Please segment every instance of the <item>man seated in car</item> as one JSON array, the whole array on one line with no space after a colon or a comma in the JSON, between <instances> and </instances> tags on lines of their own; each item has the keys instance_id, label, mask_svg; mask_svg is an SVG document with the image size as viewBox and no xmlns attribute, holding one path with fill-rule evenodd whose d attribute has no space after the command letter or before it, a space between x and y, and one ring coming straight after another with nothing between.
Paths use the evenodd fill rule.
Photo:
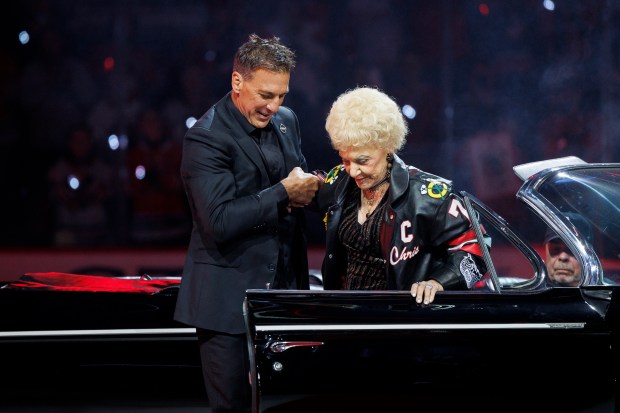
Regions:
<instances>
[{"instance_id":1,"label":"man seated in car","mask_svg":"<svg viewBox=\"0 0 620 413\"><path fill-rule=\"evenodd\" d=\"M549 283L555 286L578 286L581 281L582 274L579 262L571 251L554 231L548 228L545 234L545 263L547 268ZM584 235L587 241L591 243L592 237L592 231L589 223L580 215L568 212L564 215L574 224L582 235Z\"/></svg>"}]
</instances>

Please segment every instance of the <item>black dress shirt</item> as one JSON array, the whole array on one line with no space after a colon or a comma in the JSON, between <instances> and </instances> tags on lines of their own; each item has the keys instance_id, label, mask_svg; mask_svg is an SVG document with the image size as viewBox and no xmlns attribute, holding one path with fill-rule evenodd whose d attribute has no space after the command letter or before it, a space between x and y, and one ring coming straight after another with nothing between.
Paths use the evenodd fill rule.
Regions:
<instances>
[{"instance_id":1,"label":"black dress shirt","mask_svg":"<svg viewBox=\"0 0 620 413\"><path fill-rule=\"evenodd\" d=\"M287 176L288 172L284 170L285 166L284 158L277 135L271 123L264 128L254 128L248 121L229 98L228 105L235 118L257 145L272 186L275 190L284 192L278 205L278 209L280 218L278 227L279 243L279 251L277 271L273 282L268 288L281 289L296 289L294 271L289 258L292 252L293 236L292 227L288 221L293 218L288 212L289 200L283 185L279 182ZM285 285L284 280L291 280L292 284Z\"/></svg>"}]
</instances>

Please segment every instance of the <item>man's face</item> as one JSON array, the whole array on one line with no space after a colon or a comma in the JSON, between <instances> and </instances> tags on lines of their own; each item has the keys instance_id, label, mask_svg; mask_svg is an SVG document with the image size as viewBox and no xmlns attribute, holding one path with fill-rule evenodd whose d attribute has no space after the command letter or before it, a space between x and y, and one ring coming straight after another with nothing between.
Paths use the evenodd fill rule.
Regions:
<instances>
[{"instance_id":1,"label":"man's face","mask_svg":"<svg viewBox=\"0 0 620 413\"><path fill-rule=\"evenodd\" d=\"M578 286L581 279L581 271L578 260L572 254L566 245L560 239L554 239L545 244L546 260L546 265L548 270L549 278L559 284L565 286Z\"/></svg>"},{"instance_id":2,"label":"man's face","mask_svg":"<svg viewBox=\"0 0 620 413\"><path fill-rule=\"evenodd\" d=\"M258 69L253 74L252 79L245 78L238 72L233 72L232 79L232 97L235 105L248 121L252 125L257 128L263 128L268 125L271 118L278 110L289 90L289 85L290 73L278 73L262 69Z\"/></svg>"}]
</instances>

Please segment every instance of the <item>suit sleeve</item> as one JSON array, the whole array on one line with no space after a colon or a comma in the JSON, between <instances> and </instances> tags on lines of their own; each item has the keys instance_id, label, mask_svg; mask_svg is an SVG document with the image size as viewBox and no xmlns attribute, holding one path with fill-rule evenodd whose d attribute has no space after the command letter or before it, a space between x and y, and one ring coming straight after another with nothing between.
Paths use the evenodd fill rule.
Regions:
<instances>
[{"instance_id":1,"label":"suit sleeve","mask_svg":"<svg viewBox=\"0 0 620 413\"><path fill-rule=\"evenodd\" d=\"M215 133L199 126L189 130L184 140L183 157L181 172L185 188L196 225L202 236L208 236L218 242L226 242L237 239L241 236L277 227L278 222L278 204L287 199L287 194L281 183L261 190L260 178L245 154L231 140L230 136Z\"/></svg>"}]
</instances>

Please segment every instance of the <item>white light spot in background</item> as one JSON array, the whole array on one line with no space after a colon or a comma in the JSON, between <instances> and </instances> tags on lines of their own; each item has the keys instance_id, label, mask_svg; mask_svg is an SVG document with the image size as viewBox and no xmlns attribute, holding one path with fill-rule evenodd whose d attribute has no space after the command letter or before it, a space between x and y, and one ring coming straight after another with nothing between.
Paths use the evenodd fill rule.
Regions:
<instances>
[{"instance_id":1,"label":"white light spot in background","mask_svg":"<svg viewBox=\"0 0 620 413\"><path fill-rule=\"evenodd\" d=\"M185 122L186 126L188 129L190 128L196 123L197 119L194 117L188 117Z\"/></svg>"},{"instance_id":2,"label":"white light spot in background","mask_svg":"<svg viewBox=\"0 0 620 413\"><path fill-rule=\"evenodd\" d=\"M140 165L138 165L135 169L135 176L138 180L142 180L144 179L146 175L146 171L144 166Z\"/></svg>"},{"instance_id":3,"label":"white light spot in background","mask_svg":"<svg viewBox=\"0 0 620 413\"><path fill-rule=\"evenodd\" d=\"M544 0L543 3L543 7L548 10L553 11L555 8L555 3L551 0Z\"/></svg>"},{"instance_id":4,"label":"white light spot in background","mask_svg":"<svg viewBox=\"0 0 620 413\"><path fill-rule=\"evenodd\" d=\"M74 175L69 175L67 179L67 182L70 188L74 190L76 190L79 188L80 184L80 182L78 178Z\"/></svg>"},{"instance_id":5,"label":"white light spot in background","mask_svg":"<svg viewBox=\"0 0 620 413\"><path fill-rule=\"evenodd\" d=\"M414 119L416 115L416 111L411 105L407 104L405 104L402 108L402 112L405 117L409 119Z\"/></svg>"},{"instance_id":6,"label":"white light spot in background","mask_svg":"<svg viewBox=\"0 0 620 413\"><path fill-rule=\"evenodd\" d=\"M29 43L30 37L29 33L28 32L24 30L19 33L18 37L21 44L24 45L28 43Z\"/></svg>"},{"instance_id":7,"label":"white light spot in background","mask_svg":"<svg viewBox=\"0 0 620 413\"><path fill-rule=\"evenodd\" d=\"M113 134L108 137L108 144L111 150L115 151L116 150L119 148L120 144L118 136L114 134Z\"/></svg>"}]
</instances>

